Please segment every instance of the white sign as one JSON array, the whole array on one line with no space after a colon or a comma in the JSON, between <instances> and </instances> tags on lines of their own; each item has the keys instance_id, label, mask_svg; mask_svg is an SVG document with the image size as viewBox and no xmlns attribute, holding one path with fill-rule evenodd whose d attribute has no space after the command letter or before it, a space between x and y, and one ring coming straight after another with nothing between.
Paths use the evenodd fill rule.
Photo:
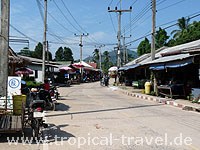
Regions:
<instances>
[{"instance_id":1,"label":"white sign","mask_svg":"<svg viewBox=\"0 0 200 150\"><path fill-rule=\"evenodd\" d=\"M7 89L8 87L7 92L8 92L7 95L8 93L7 100L7 108L12 109L13 109L13 101L12 96L15 95L21 95L21 77L11 76L9 76L8 79L8 84ZM0 97L0 107L1 109L5 109L6 106L5 105L6 97Z\"/></svg>"},{"instance_id":2,"label":"white sign","mask_svg":"<svg viewBox=\"0 0 200 150\"><path fill-rule=\"evenodd\" d=\"M21 77L11 76L9 76L8 79L8 96L17 95L21 95Z\"/></svg>"}]
</instances>

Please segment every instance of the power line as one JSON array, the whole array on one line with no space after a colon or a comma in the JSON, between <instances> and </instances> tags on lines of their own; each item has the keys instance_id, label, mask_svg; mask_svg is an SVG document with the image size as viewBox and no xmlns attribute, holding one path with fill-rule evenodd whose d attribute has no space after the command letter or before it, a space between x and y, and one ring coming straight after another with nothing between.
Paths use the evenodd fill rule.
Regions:
<instances>
[{"instance_id":1,"label":"power line","mask_svg":"<svg viewBox=\"0 0 200 150\"><path fill-rule=\"evenodd\" d=\"M38 0L36 0L38 8L39 8L40 16L41 14L42 21L44 21L44 15L42 10L40 1Z\"/></svg>"},{"instance_id":2,"label":"power line","mask_svg":"<svg viewBox=\"0 0 200 150\"><path fill-rule=\"evenodd\" d=\"M63 5L66 9L75 22L80 28L81 29L85 32L87 33L88 32L84 29L83 28L78 22L75 18L67 7L63 0L61 0L63 4Z\"/></svg>"},{"instance_id":3,"label":"power line","mask_svg":"<svg viewBox=\"0 0 200 150\"><path fill-rule=\"evenodd\" d=\"M121 0L119 0L117 4L116 5L117 7L120 3L121 4ZM121 5L119 6L121 7Z\"/></svg>"},{"instance_id":4,"label":"power line","mask_svg":"<svg viewBox=\"0 0 200 150\"><path fill-rule=\"evenodd\" d=\"M113 20L111 14L109 12L109 16L113 27L115 34L117 32L115 28Z\"/></svg>"},{"instance_id":5,"label":"power line","mask_svg":"<svg viewBox=\"0 0 200 150\"><path fill-rule=\"evenodd\" d=\"M110 1L109 6L112 4L113 0L111 0L111 3Z\"/></svg>"},{"instance_id":6,"label":"power line","mask_svg":"<svg viewBox=\"0 0 200 150\"><path fill-rule=\"evenodd\" d=\"M69 32L73 34L75 33L73 32L67 28L56 19L49 11L47 11L48 15L59 25L64 29ZM38 1L39 3L43 8L44 10L44 6Z\"/></svg>"},{"instance_id":7,"label":"power line","mask_svg":"<svg viewBox=\"0 0 200 150\"><path fill-rule=\"evenodd\" d=\"M12 25L10 24L11 29L12 28L19 33L30 40L36 43L38 43L40 42L28 36L16 28Z\"/></svg>"},{"instance_id":8,"label":"power line","mask_svg":"<svg viewBox=\"0 0 200 150\"><path fill-rule=\"evenodd\" d=\"M138 1L136 0L130 5L132 6Z\"/></svg>"},{"instance_id":9,"label":"power line","mask_svg":"<svg viewBox=\"0 0 200 150\"><path fill-rule=\"evenodd\" d=\"M158 1L156 5L158 6L159 5L165 2L167 0L161 0L163 1Z\"/></svg>"},{"instance_id":10,"label":"power line","mask_svg":"<svg viewBox=\"0 0 200 150\"><path fill-rule=\"evenodd\" d=\"M69 20L63 12L59 7L55 1L53 0L54 3L64 17L70 24L70 25L74 27L74 29L75 29L79 32L81 33L82 31L75 27ZM86 32L79 24L73 16L69 10L66 6L63 1L62 1L64 5L64 6L70 14L74 20L82 30ZM92 40L96 42L98 42L93 38L89 38L88 36L88 39L92 41Z\"/></svg>"},{"instance_id":11,"label":"power line","mask_svg":"<svg viewBox=\"0 0 200 150\"><path fill-rule=\"evenodd\" d=\"M133 18L131 25L132 26L132 24L138 22L148 11L146 13L142 15L142 16L138 14L135 18L134 20ZM182 0L180 1L168 6L158 10L159 11L160 11L167 8L171 7L180 3L184 1L185 1L187 0ZM158 2L157 6L165 2L167 0L158 0ZM125 33L130 32L128 31L132 29L129 29L132 27L128 28L126 29L129 30ZM145 10L147 6L146 6L141 12ZM135 28L139 25L137 25L133 28ZM124 28L128 26L127 24ZM144 19L143 23L145 21ZM137 16L137 20L136 18Z\"/></svg>"},{"instance_id":12,"label":"power line","mask_svg":"<svg viewBox=\"0 0 200 150\"><path fill-rule=\"evenodd\" d=\"M135 43L133 42L135 42L142 39L151 35L151 33L150 33L148 34L147 34L143 36L131 41L125 44ZM178 24L179 23L175 23L175 24L170 25L162 29L167 29L172 27ZM200 16L200 12L199 14L197 14L193 16L189 17L189 19L194 18ZM161 25L159 26L155 27L157 28L163 26ZM175 21L171 21L170 23L174 22ZM164 24L162 25L164 25L168 24L166 23ZM188 17L187 15L186 17ZM177 20L176 19L176 21L177 21Z\"/></svg>"},{"instance_id":13,"label":"power line","mask_svg":"<svg viewBox=\"0 0 200 150\"><path fill-rule=\"evenodd\" d=\"M132 19L130 23L130 24L126 24L123 28L123 30L126 30L126 28L129 32L130 26L131 25L132 27L132 24L137 22L139 20L144 16L145 16L146 13L150 10L151 6L151 2L147 3L146 6L141 10L143 11L141 11L135 16L136 17Z\"/></svg>"},{"instance_id":14,"label":"power line","mask_svg":"<svg viewBox=\"0 0 200 150\"><path fill-rule=\"evenodd\" d=\"M63 16L72 27L76 30L81 33L82 32L71 23L71 22L63 12L61 9L54 0L53 1L54 3L57 8Z\"/></svg>"},{"instance_id":15,"label":"power line","mask_svg":"<svg viewBox=\"0 0 200 150\"><path fill-rule=\"evenodd\" d=\"M162 8L161 8L156 11L160 11L168 8L176 5L185 1L187 0L182 0L177 2Z\"/></svg>"},{"instance_id":16,"label":"power line","mask_svg":"<svg viewBox=\"0 0 200 150\"><path fill-rule=\"evenodd\" d=\"M67 44L62 38L54 33L53 32L52 30L51 32L49 28L48 30L48 34L54 38L59 41L62 41L63 44ZM74 33L69 30L63 25L52 15L50 15L52 14L47 11L48 15L58 24L65 29L65 30L70 32L72 33ZM44 7L40 2L41 1L37 0L38 8L39 8L41 17L44 22L44 20L43 13L41 7L45 8Z\"/></svg>"}]
</instances>

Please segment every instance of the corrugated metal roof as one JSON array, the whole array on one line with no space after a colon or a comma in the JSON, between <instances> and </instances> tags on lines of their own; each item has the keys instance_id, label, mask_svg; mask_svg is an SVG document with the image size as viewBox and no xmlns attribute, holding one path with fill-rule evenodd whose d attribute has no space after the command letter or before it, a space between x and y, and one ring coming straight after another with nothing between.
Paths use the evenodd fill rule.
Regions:
<instances>
[{"instance_id":1,"label":"corrugated metal roof","mask_svg":"<svg viewBox=\"0 0 200 150\"><path fill-rule=\"evenodd\" d=\"M40 64L44 61L42 59L34 58L25 56L19 55L21 58L25 58L30 60L32 63L36 64ZM60 63L51 61L49 61L50 64L55 65L60 65ZM46 62L47 62L47 61L46 60Z\"/></svg>"},{"instance_id":2,"label":"corrugated metal roof","mask_svg":"<svg viewBox=\"0 0 200 150\"><path fill-rule=\"evenodd\" d=\"M162 57L163 52L164 53L168 53L177 51L181 51L188 50L186 51L194 50L194 48L200 48L200 40L198 40L184 44L172 47L162 48L156 51L155 57L156 59L152 61L151 58L151 54L145 54L134 60L125 65L125 66L129 66L135 64L139 64L143 65L148 64L159 63L173 61L185 59L191 57L191 55L189 53L179 54L167 56Z\"/></svg>"}]
</instances>

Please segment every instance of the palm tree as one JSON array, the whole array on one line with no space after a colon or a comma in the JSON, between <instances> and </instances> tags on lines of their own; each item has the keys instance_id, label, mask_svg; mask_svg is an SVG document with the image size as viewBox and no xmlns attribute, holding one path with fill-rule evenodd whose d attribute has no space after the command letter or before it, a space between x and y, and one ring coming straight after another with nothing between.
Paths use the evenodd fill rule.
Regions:
<instances>
[{"instance_id":1,"label":"palm tree","mask_svg":"<svg viewBox=\"0 0 200 150\"><path fill-rule=\"evenodd\" d=\"M110 62L110 58L109 53L108 51L104 51L103 56L103 69L104 73L107 73L109 68L112 66L112 62Z\"/></svg>"},{"instance_id":2,"label":"palm tree","mask_svg":"<svg viewBox=\"0 0 200 150\"><path fill-rule=\"evenodd\" d=\"M95 49L93 53L93 61L95 62L99 62L99 49Z\"/></svg>"},{"instance_id":3,"label":"palm tree","mask_svg":"<svg viewBox=\"0 0 200 150\"><path fill-rule=\"evenodd\" d=\"M183 18L178 19L178 23L177 24L179 28L178 30L174 30L170 33L175 36L172 37L175 39L176 39L181 36L184 32L187 32L189 28L189 24L190 18L186 18L182 17Z\"/></svg>"}]
</instances>

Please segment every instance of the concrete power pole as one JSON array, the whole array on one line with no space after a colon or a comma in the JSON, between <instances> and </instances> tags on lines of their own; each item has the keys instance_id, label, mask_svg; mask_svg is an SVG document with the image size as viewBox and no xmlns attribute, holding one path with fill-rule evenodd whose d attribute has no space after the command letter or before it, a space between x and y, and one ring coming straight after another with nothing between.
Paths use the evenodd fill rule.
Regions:
<instances>
[{"instance_id":1,"label":"concrete power pole","mask_svg":"<svg viewBox=\"0 0 200 150\"><path fill-rule=\"evenodd\" d=\"M80 62L82 62L82 54L83 40L84 35L85 37L89 35L88 33L86 34L82 33L84 34L76 35L78 34L74 34L75 36L80 37L80 45L79 43L80 49Z\"/></svg>"},{"instance_id":2,"label":"concrete power pole","mask_svg":"<svg viewBox=\"0 0 200 150\"><path fill-rule=\"evenodd\" d=\"M84 33L79 35L78 34L74 34L75 36L80 37L80 45L79 43L80 49L80 64L82 61L82 54L83 56L82 52L83 54L82 50L83 52L82 46L83 48L83 37L85 37L89 35L89 33L85 34ZM81 80L82 82L83 72L82 67L80 70L81 76Z\"/></svg>"},{"instance_id":3,"label":"concrete power pole","mask_svg":"<svg viewBox=\"0 0 200 150\"><path fill-rule=\"evenodd\" d=\"M155 38L156 24L156 0L152 0L152 36L151 51L151 59L154 60L155 58Z\"/></svg>"},{"instance_id":4,"label":"concrete power pole","mask_svg":"<svg viewBox=\"0 0 200 150\"><path fill-rule=\"evenodd\" d=\"M152 0L152 36L151 51L151 59L154 60L155 58L155 38L156 24L156 0ZM154 86L154 91L156 94L157 96L157 82L155 74L154 75L154 82L153 80Z\"/></svg>"},{"instance_id":5,"label":"concrete power pole","mask_svg":"<svg viewBox=\"0 0 200 150\"><path fill-rule=\"evenodd\" d=\"M101 71L102 69L102 59L101 48L106 46L104 45L104 43L103 45L97 46L95 46L99 48L99 67Z\"/></svg>"},{"instance_id":6,"label":"concrete power pole","mask_svg":"<svg viewBox=\"0 0 200 150\"><path fill-rule=\"evenodd\" d=\"M131 12L132 11L132 7L131 6L129 10L120 10L122 9L118 10L117 11L117 7L115 7L115 10L110 10L110 7L108 7L108 12L114 12L119 13L118 18L118 34L117 35L118 43L117 58L117 66L118 68L121 67L121 62L122 64L121 59L121 54L120 56L121 50L121 20L122 12Z\"/></svg>"},{"instance_id":7,"label":"concrete power pole","mask_svg":"<svg viewBox=\"0 0 200 150\"><path fill-rule=\"evenodd\" d=\"M42 59L43 57L42 66L42 81L44 84L45 76L45 55L47 48L47 40L46 36L47 28L47 0L44 0L44 35L43 39L44 37L43 46L43 52Z\"/></svg>"},{"instance_id":8,"label":"concrete power pole","mask_svg":"<svg viewBox=\"0 0 200 150\"><path fill-rule=\"evenodd\" d=\"M8 59L9 41L9 32L10 14L10 0L1 0L1 25L0 48L0 86L0 96L6 96L7 98L7 89L8 71Z\"/></svg>"},{"instance_id":9,"label":"concrete power pole","mask_svg":"<svg viewBox=\"0 0 200 150\"><path fill-rule=\"evenodd\" d=\"M125 39L127 38L131 38L131 35L128 37L125 36L125 34L124 35L123 37L122 35L123 41L123 65L125 65L128 61L128 56L127 47L125 43ZM123 32L125 33L125 31Z\"/></svg>"}]
</instances>

